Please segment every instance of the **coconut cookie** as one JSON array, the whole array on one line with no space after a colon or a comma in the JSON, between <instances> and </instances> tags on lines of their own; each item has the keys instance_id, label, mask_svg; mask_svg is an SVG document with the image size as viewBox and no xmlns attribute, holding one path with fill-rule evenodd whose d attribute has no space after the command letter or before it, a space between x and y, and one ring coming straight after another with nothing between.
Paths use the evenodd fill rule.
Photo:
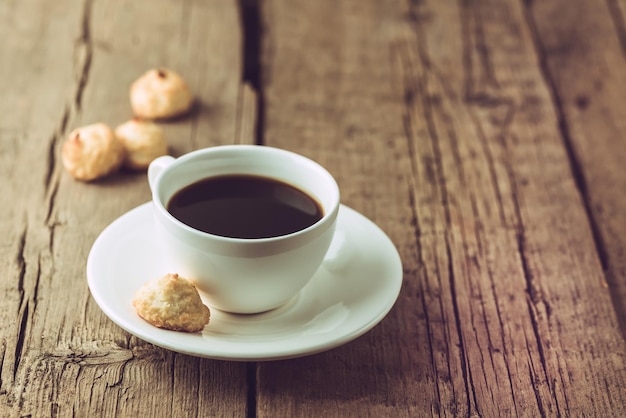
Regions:
<instances>
[{"instance_id":1,"label":"coconut cookie","mask_svg":"<svg viewBox=\"0 0 626 418\"><path fill-rule=\"evenodd\" d=\"M203 304L199 294L192 282L176 274L168 274L159 279L148 283L138 290L132 302L137 312L144 320L157 327L171 330L188 332L192 333L201 332L210 319L210 312L208 307Z\"/></svg>"},{"instance_id":2,"label":"coconut cookie","mask_svg":"<svg viewBox=\"0 0 626 418\"><path fill-rule=\"evenodd\" d=\"M131 106L135 115L144 119L167 119L182 115L191 109L193 102L193 96L188 85L182 77L174 71L163 68L149 70L145 73L132 84L130 90L130 96Z\"/></svg>"},{"instance_id":3,"label":"coconut cookie","mask_svg":"<svg viewBox=\"0 0 626 418\"><path fill-rule=\"evenodd\" d=\"M126 151L124 162L125 167L136 170L143 170L147 168L152 161L156 158L167 154L167 145L164 133L162 128L156 124L150 121L135 118L118 126L115 130L115 134L122 143Z\"/></svg>"},{"instance_id":4,"label":"coconut cookie","mask_svg":"<svg viewBox=\"0 0 626 418\"><path fill-rule=\"evenodd\" d=\"M102 122L74 129L62 146L62 162L67 171L78 180L89 181L108 175L119 168L124 158L124 148L110 127Z\"/></svg>"}]
</instances>

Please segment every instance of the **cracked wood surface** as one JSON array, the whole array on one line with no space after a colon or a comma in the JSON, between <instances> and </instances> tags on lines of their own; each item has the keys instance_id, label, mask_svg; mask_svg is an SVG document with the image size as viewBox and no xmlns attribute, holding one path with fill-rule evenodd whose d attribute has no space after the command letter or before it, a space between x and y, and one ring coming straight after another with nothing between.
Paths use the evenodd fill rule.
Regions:
<instances>
[{"instance_id":1,"label":"cracked wood surface","mask_svg":"<svg viewBox=\"0 0 626 418\"><path fill-rule=\"evenodd\" d=\"M5 211L0 228L0 416L484 416L626 416L626 306L626 176L622 168L626 153L623 137L626 5L618 0L551 1L351 0L314 2L274 0L152 2L27 0L0 3L0 188ZM400 300L380 325L355 341L326 353L287 361L245 364L200 359L157 348L122 331L99 310L86 288L85 263L91 245L106 224L150 198L144 173L120 173L91 185L73 181L61 167L59 147L72 128L101 120L114 126L129 119L128 87L144 70L163 65L183 73L200 101L190 116L163 125L174 155L222 143L258 143L290 149L316 159L337 176L344 202L382 226L397 246L403 259L404 279Z\"/></svg>"}]
</instances>

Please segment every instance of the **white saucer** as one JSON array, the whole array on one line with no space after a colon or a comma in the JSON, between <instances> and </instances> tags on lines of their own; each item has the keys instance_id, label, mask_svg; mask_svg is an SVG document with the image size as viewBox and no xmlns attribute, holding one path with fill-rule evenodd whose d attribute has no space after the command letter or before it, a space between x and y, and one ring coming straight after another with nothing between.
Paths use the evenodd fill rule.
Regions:
<instances>
[{"instance_id":1,"label":"white saucer","mask_svg":"<svg viewBox=\"0 0 626 418\"><path fill-rule=\"evenodd\" d=\"M185 354L222 360L256 361L292 358L325 351L351 341L368 331L382 320L394 304L399 294L403 275L401 261L396 248L380 228L359 213L345 206L340 209L336 235L324 264L305 288L287 304L272 311L251 315L228 314L211 308L211 320L202 333L193 334L164 330L150 325L136 314L131 302L136 290L144 283L168 273L163 267L153 228L152 202L148 202L128 212L109 225L96 240L90 252L87 263L88 282L92 295L105 314L120 327L139 338L161 347Z\"/></svg>"}]
</instances>

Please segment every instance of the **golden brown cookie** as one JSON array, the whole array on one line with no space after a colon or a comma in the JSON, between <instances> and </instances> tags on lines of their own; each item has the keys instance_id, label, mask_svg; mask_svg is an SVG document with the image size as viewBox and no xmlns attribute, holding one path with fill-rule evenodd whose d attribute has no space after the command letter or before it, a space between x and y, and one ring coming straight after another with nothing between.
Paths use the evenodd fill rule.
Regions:
<instances>
[{"instance_id":1,"label":"golden brown cookie","mask_svg":"<svg viewBox=\"0 0 626 418\"><path fill-rule=\"evenodd\" d=\"M102 122L74 129L62 146L62 162L67 171L78 180L88 181L97 179L111 173L119 168L124 158L124 148L110 127Z\"/></svg>"},{"instance_id":2,"label":"golden brown cookie","mask_svg":"<svg viewBox=\"0 0 626 418\"><path fill-rule=\"evenodd\" d=\"M208 307L203 304L199 294L192 282L175 274L168 274L159 279L147 283L137 291L132 303L139 315L149 323L160 328L194 333L201 332L210 319L210 312Z\"/></svg>"},{"instance_id":3,"label":"golden brown cookie","mask_svg":"<svg viewBox=\"0 0 626 418\"><path fill-rule=\"evenodd\" d=\"M134 118L118 126L115 130L115 134L122 143L126 150L124 162L124 166L131 169L140 170L146 169L152 161L156 158L167 154L167 145L164 133L161 127L150 121Z\"/></svg>"},{"instance_id":4,"label":"golden brown cookie","mask_svg":"<svg viewBox=\"0 0 626 418\"><path fill-rule=\"evenodd\" d=\"M130 96L131 106L135 115L144 119L166 119L175 117L183 114L187 112L191 109L193 102L193 96L185 80L178 74L171 70L163 68L149 70L144 74L131 85L130 92Z\"/></svg>"}]
</instances>

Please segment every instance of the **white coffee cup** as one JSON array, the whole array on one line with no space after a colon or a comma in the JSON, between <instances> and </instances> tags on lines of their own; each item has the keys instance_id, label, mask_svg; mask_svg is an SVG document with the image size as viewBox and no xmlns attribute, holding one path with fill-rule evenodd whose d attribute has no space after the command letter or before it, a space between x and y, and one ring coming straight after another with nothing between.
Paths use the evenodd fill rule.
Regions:
<instances>
[{"instance_id":1,"label":"white coffee cup","mask_svg":"<svg viewBox=\"0 0 626 418\"><path fill-rule=\"evenodd\" d=\"M164 273L177 273L193 281L206 297L211 307L234 313L257 313L278 307L290 300L309 282L321 264L333 238L340 201L339 189L332 175L319 164L303 156L284 150L265 146L247 145L226 145L197 150L177 158L166 156L158 158L149 165L148 174L156 220L157 233L165 264L169 270ZM180 221L167 211L167 204L174 194L185 187L205 178L230 174L256 175L283 181L305 192L319 203L323 211L323 217L311 226L290 234L269 238L251 239L231 238L210 234L193 228Z\"/></svg>"}]
</instances>

